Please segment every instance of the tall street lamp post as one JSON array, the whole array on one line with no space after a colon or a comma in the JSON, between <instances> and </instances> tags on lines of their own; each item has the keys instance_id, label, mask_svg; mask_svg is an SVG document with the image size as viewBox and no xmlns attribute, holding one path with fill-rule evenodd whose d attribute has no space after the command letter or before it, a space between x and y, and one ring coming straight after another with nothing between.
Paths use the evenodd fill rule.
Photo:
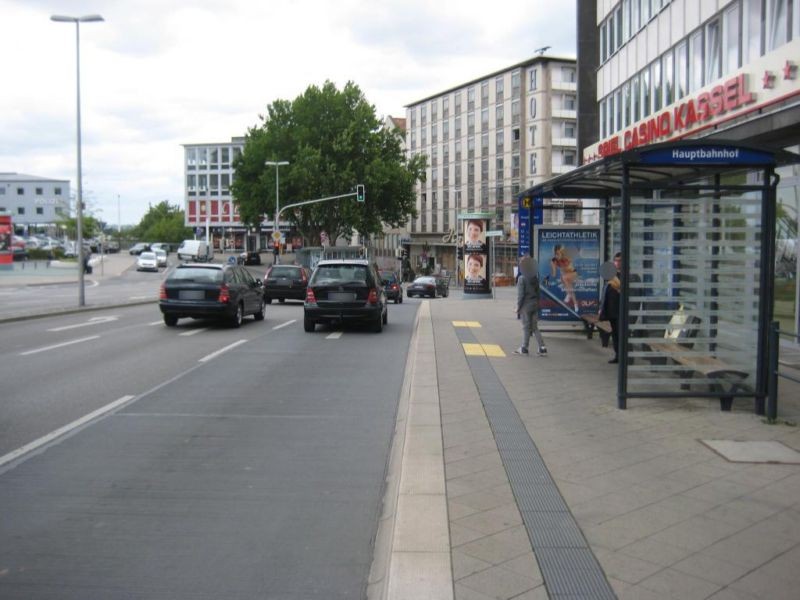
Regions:
<instances>
[{"instance_id":1,"label":"tall street lamp post","mask_svg":"<svg viewBox=\"0 0 800 600\"><path fill-rule=\"evenodd\" d=\"M276 203L274 223L274 230L279 233L279 223L278 221L280 209L279 198L279 167L289 165L289 161L266 161L265 166L274 166L276 171ZM280 263L280 250L276 256L276 263ZM275 243L279 243L279 240L274 240Z\"/></svg>"},{"instance_id":2,"label":"tall street lamp post","mask_svg":"<svg viewBox=\"0 0 800 600\"><path fill-rule=\"evenodd\" d=\"M93 22L100 22L104 20L102 16L94 14L77 17L58 15L51 16L51 21L58 22L74 23L76 27L76 42L77 106L77 180L76 243L77 247L79 295L78 303L80 307L85 306L84 281L84 259L82 223L83 204L82 199L82 171L81 148L81 110L80 87L80 23Z\"/></svg>"}]
</instances>

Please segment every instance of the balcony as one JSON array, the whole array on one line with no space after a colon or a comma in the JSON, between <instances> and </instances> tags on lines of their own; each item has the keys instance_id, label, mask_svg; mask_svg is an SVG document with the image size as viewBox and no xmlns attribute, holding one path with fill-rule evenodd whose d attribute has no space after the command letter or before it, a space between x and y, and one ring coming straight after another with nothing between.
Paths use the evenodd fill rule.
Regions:
<instances>
[{"instance_id":1,"label":"balcony","mask_svg":"<svg viewBox=\"0 0 800 600\"><path fill-rule=\"evenodd\" d=\"M573 109L572 110L562 109L552 109L552 118L557 119L562 119L577 120L577 110Z\"/></svg>"},{"instance_id":2,"label":"balcony","mask_svg":"<svg viewBox=\"0 0 800 600\"><path fill-rule=\"evenodd\" d=\"M577 92L577 82L556 81L552 81L551 86L552 91L570 91Z\"/></svg>"}]
</instances>

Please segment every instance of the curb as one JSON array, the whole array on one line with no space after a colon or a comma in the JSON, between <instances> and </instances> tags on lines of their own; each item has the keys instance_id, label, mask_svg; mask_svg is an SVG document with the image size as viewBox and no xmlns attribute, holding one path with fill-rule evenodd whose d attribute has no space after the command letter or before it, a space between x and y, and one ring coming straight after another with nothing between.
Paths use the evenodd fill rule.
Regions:
<instances>
[{"instance_id":1,"label":"curb","mask_svg":"<svg viewBox=\"0 0 800 600\"><path fill-rule=\"evenodd\" d=\"M384 506L376 537L373 562L370 572L367 597L371 600L405 600L409 598L439 600L452 600L454 596L448 512L445 482L443 447L434 340L429 301L425 301L418 311L409 353L387 473Z\"/></svg>"},{"instance_id":2,"label":"curb","mask_svg":"<svg viewBox=\"0 0 800 600\"><path fill-rule=\"evenodd\" d=\"M125 303L109 304L78 307L69 309L61 308L50 311L26 314L20 314L8 317L0 317L0 324L14 322L38 319L54 316L66 315L104 310L109 310L141 305L154 304L159 303L157 298L152 300L143 300Z\"/></svg>"}]
</instances>

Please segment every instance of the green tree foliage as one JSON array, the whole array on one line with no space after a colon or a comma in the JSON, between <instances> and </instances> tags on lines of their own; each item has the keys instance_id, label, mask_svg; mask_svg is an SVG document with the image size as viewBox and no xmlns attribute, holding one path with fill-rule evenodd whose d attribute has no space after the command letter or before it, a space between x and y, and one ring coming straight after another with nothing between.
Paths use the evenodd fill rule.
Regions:
<instances>
[{"instance_id":1,"label":"green tree foliage","mask_svg":"<svg viewBox=\"0 0 800 600\"><path fill-rule=\"evenodd\" d=\"M293 222L311 245L319 245L321 232L326 231L332 240L340 236L350 237L356 232L366 235L381 232L383 224L399 226L415 213L414 185L424 178L426 159L424 155L407 158L402 149L400 132L383 129L373 106L368 103L358 86L349 81L341 91L330 81L321 87L311 86L293 101L277 100L268 106L268 116L260 116L263 125L249 129L243 153L234 162L236 177L231 187L243 221L250 226L258 226L267 214L271 221L275 211L275 166L265 166L265 161L289 161L289 165L280 167L280 205L285 206L292 203L354 192L358 183L365 184L367 202L357 203L354 197L299 208L282 213L281 218Z\"/></svg>"},{"instance_id":2,"label":"green tree foliage","mask_svg":"<svg viewBox=\"0 0 800 600\"><path fill-rule=\"evenodd\" d=\"M154 206L151 205L148 211L142 218L140 222L135 228L133 233L137 239L153 242L178 243L185 239L191 238L192 234L191 229L185 226L184 211L177 206L170 205L166 200Z\"/></svg>"},{"instance_id":3,"label":"green tree foliage","mask_svg":"<svg viewBox=\"0 0 800 600\"><path fill-rule=\"evenodd\" d=\"M102 228L96 218L90 215L82 214L82 235L83 239L87 239L92 238L102 232ZM69 239L75 240L77 236L77 217L65 217L60 220L60 224L66 227L66 234Z\"/></svg>"}]
</instances>

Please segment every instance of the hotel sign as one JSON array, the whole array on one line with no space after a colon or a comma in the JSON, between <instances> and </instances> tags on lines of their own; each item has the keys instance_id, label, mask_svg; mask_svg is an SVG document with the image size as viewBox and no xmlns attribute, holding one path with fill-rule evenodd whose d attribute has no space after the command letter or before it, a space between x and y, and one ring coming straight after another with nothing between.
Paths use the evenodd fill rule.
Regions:
<instances>
[{"instance_id":1,"label":"hotel sign","mask_svg":"<svg viewBox=\"0 0 800 600\"><path fill-rule=\"evenodd\" d=\"M584 164L631 149L672 139L679 139L777 102L783 101L800 94L797 82L797 56L791 53L800 51L800 42L795 40L780 49L752 63L730 78L716 82L691 97L683 99L584 150ZM758 93L753 89L760 86Z\"/></svg>"}]
</instances>

